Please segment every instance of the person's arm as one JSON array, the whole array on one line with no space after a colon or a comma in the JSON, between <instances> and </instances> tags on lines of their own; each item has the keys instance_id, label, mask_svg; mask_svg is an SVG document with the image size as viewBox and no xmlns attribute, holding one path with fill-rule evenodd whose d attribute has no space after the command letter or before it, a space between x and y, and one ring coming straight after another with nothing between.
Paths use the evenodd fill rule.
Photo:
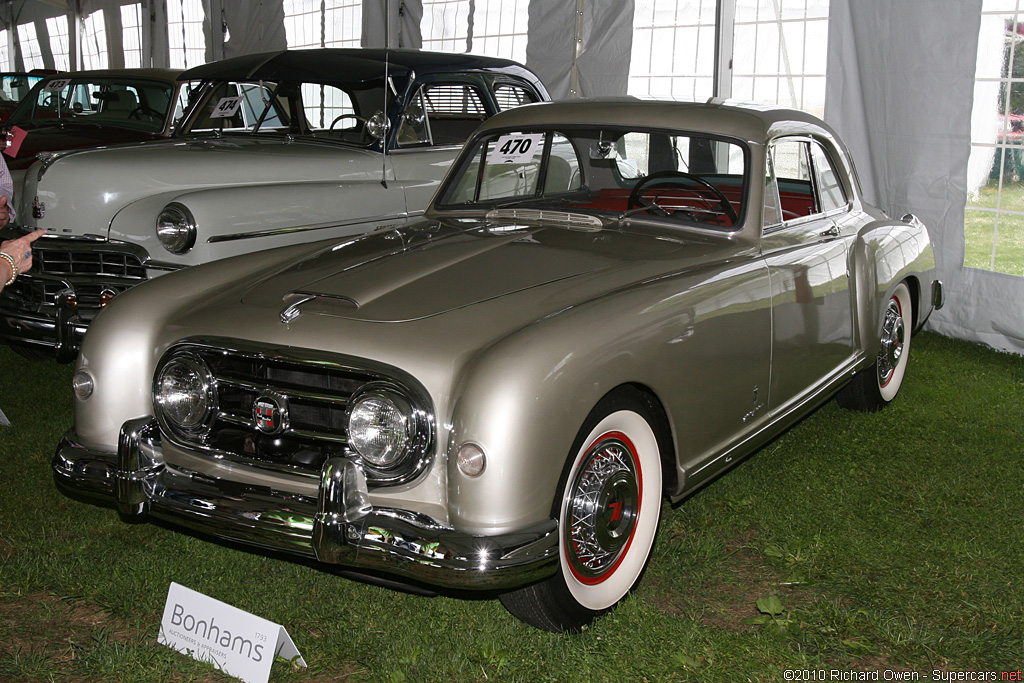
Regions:
<instances>
[{"instance_id":1,"label":"person's arm","mask_svg":"<svg viewBox=\"0 0 1024 683\"><path fill-rule=\"evenodd\" d=\"M30 269L32 265L32 259L31 244L42 235L46 233L44 229L40 229L19 238L0 243L0 291L8 284L14 281L18 275ZM6 199L0 195L0 205Z\"/></svg>"}]
</instances>

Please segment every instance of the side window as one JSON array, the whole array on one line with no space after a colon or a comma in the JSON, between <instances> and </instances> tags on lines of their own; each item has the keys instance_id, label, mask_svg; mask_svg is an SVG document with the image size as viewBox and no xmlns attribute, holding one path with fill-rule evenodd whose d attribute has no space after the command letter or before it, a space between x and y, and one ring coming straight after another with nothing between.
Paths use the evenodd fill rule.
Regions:
<instances>
[{"instance_id":1,"label":"side window","mask_svg":"<svg viewBox=\"0 0 1024 683\"><path fill-rule=\"evenodd\" d=\"M533 93L523 86L512 84L503 83L495 86L494 95L500 112L501 111L538 101Z\"/></svg>"},{"instance_id":2,"label":"side window","mask_svg":"<svg viewBox=\"0 0 1024 683\"><path fill-rule=\"evenodd\" d=\"M783 222L806 216L812 215L817 212L811 179L811 167L809 159L809 142L804 139L779 139L770 146L770 160L778 193L778 206L774 208L781 216ZM766 226L769 213L766 205L765 218Z\"/></svg>"},{"instance_id":3,"label":"side window","mask_svg":"<svg viewBox=\"0 0 1024 683\"><path fill-rule=\"evenodd\" d=\"M316 130L342 130L356 128L360 126L351 97L343 90L333 85L310 83L303 83L301 87L301 98L309 128Z\"/></svg>"},{"instance_id":4,"label":"side window","mask_svg":"<svg viewBox=\"0 0 1024 683\"><path fill-rule=\"evenodd\" d=\"M832 164L824 149L817 142L810 145L816 185L818 192L821 212L829 212L846 206L847 200L844 191Z\"/></svg>"},{"instance_id":5,"label":"side window","mask_svg":"<svg viewBox=\"0 0 1024 683\"><path fill-rule=\"evenodd\" d=\"M425 84L411 100L399 130L399 143L403 145L426 144L443 145L462 144L488 115L480 94L475 87L466 84Z\"/></svg>"}]
</instances>

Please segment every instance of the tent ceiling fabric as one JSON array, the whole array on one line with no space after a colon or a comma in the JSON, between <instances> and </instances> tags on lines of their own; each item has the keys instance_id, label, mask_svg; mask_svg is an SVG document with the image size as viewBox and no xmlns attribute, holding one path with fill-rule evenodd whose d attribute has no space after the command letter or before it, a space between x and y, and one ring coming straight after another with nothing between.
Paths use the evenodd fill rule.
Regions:
<instances>
[{"instance_id":1,"label":"tent ceiling fabric","mask_svg":"<svg viewBox=\"0 0 1024 683\"><path fill-rule=\"evenodd\" d=\"M842 133L857 160L867 197L896 217L908 212L918 215L932 230L940 276L946 285L947 303L928 323L937 331L1024 354L1024 317L1019 314L1024 297L1024 278L963 268L967 160L971 145L971 113L982 0L933 0L923 3L882 0L831 0L830 10L825 118ZM634 0L528 0L526 63L541 77L554 97L621 95L627 92L633 36ZM237 56L286 48L283 0L202 0L205 10L218 18L204 23L209 31L207 55ZM422 47L423 0L364 0L360 33L363 47ZM111 15L130 0L10 0L0 5L3 22L48 16L77 7L83 15L102 7ZM165 64L167 46L156 33L164 21L163 0L141 0L155 18L151 47L155 66ZM457 35L473 35L472 18L464 11L487 0L472 0L448 16L467 23L454 29ZM119 36L111 36L108 22L108 43L119 46ZM230 37L222 43L220 16Z\"/></svg>"}]
</instances>

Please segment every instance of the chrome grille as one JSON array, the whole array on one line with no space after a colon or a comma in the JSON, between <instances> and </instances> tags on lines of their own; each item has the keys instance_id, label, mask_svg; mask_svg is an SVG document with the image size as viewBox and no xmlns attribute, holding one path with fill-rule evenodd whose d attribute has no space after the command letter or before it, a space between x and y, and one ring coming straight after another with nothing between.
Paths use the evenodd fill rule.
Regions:
<instances>
[{"instance_id":1,"label":"chrome grille","mask_svg":"<svg viewBox=\"0 0 1024 683\"><path fill-rule=\"evenodd\" d=\"M58 276L91 276L145 280L146 273L141 260L135 255L116 251L57 249L37 247L33 251L33 268L41 273Z\"/></svg>"},{"instance_id":2,"label":"chrome grille","mask_svg":"<svg viewBox=\"0 0 1024 683\"><path fill-rule=\"evenodd\" d=\"M200 357L212 373L218 408L207 433L185 434L162 422L162 431L181 446L263 468L319 477L324 461L333 455L351 455L347 447L347 410L350 398L367 384L385 382L410 395L409 382L396 381L393 373L364 366L359 361L345 362L336 356L309 351L305 357L296 357L292 349L277 351L260 349L232 340L230 344L210 341L183 343L170 348L164 357L165 361L182 353ZM286 402L288 419L286 428L275 434L267 434L257 428L253 407L259 398L272 395Z\"/></svg>"},{"instance_id":3,"label":"chrome grille","mask_svg":"<svg viewBox=\"0 0 1024 683\"><path fill-rule=\"evenodd\" d=\"M42 239L33 246L33 265L31 271L21 276L1 293L4 309L37 314L55 307L58 293L70 288L75 292L79 314L88 321L101 309L101 296L105 289L116 295L147 279L146 270L139 255L124 250L120 245L85 241Z\"/></svg>"}]
</instances>

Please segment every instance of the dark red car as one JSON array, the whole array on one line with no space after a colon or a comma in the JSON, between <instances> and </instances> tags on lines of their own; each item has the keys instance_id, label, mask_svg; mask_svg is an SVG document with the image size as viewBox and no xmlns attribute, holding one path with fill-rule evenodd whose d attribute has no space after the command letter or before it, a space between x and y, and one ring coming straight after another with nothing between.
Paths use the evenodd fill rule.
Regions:
<instances>
[{"instance_id":1,"label":"dark red car","mask_svg":"<svg viewBox=\"0 0 1024 683\"><path fill-rule=\"evenodd\" d=\"M37 83L5 121L2 132L6 135L5 160L11 170L24 169L33 163L40 152L54 151L151 140L169 136L188 105L189 84L176 81L180 70L164 69L110 69L51 75Z\"/></svg>"}]
</instances>

